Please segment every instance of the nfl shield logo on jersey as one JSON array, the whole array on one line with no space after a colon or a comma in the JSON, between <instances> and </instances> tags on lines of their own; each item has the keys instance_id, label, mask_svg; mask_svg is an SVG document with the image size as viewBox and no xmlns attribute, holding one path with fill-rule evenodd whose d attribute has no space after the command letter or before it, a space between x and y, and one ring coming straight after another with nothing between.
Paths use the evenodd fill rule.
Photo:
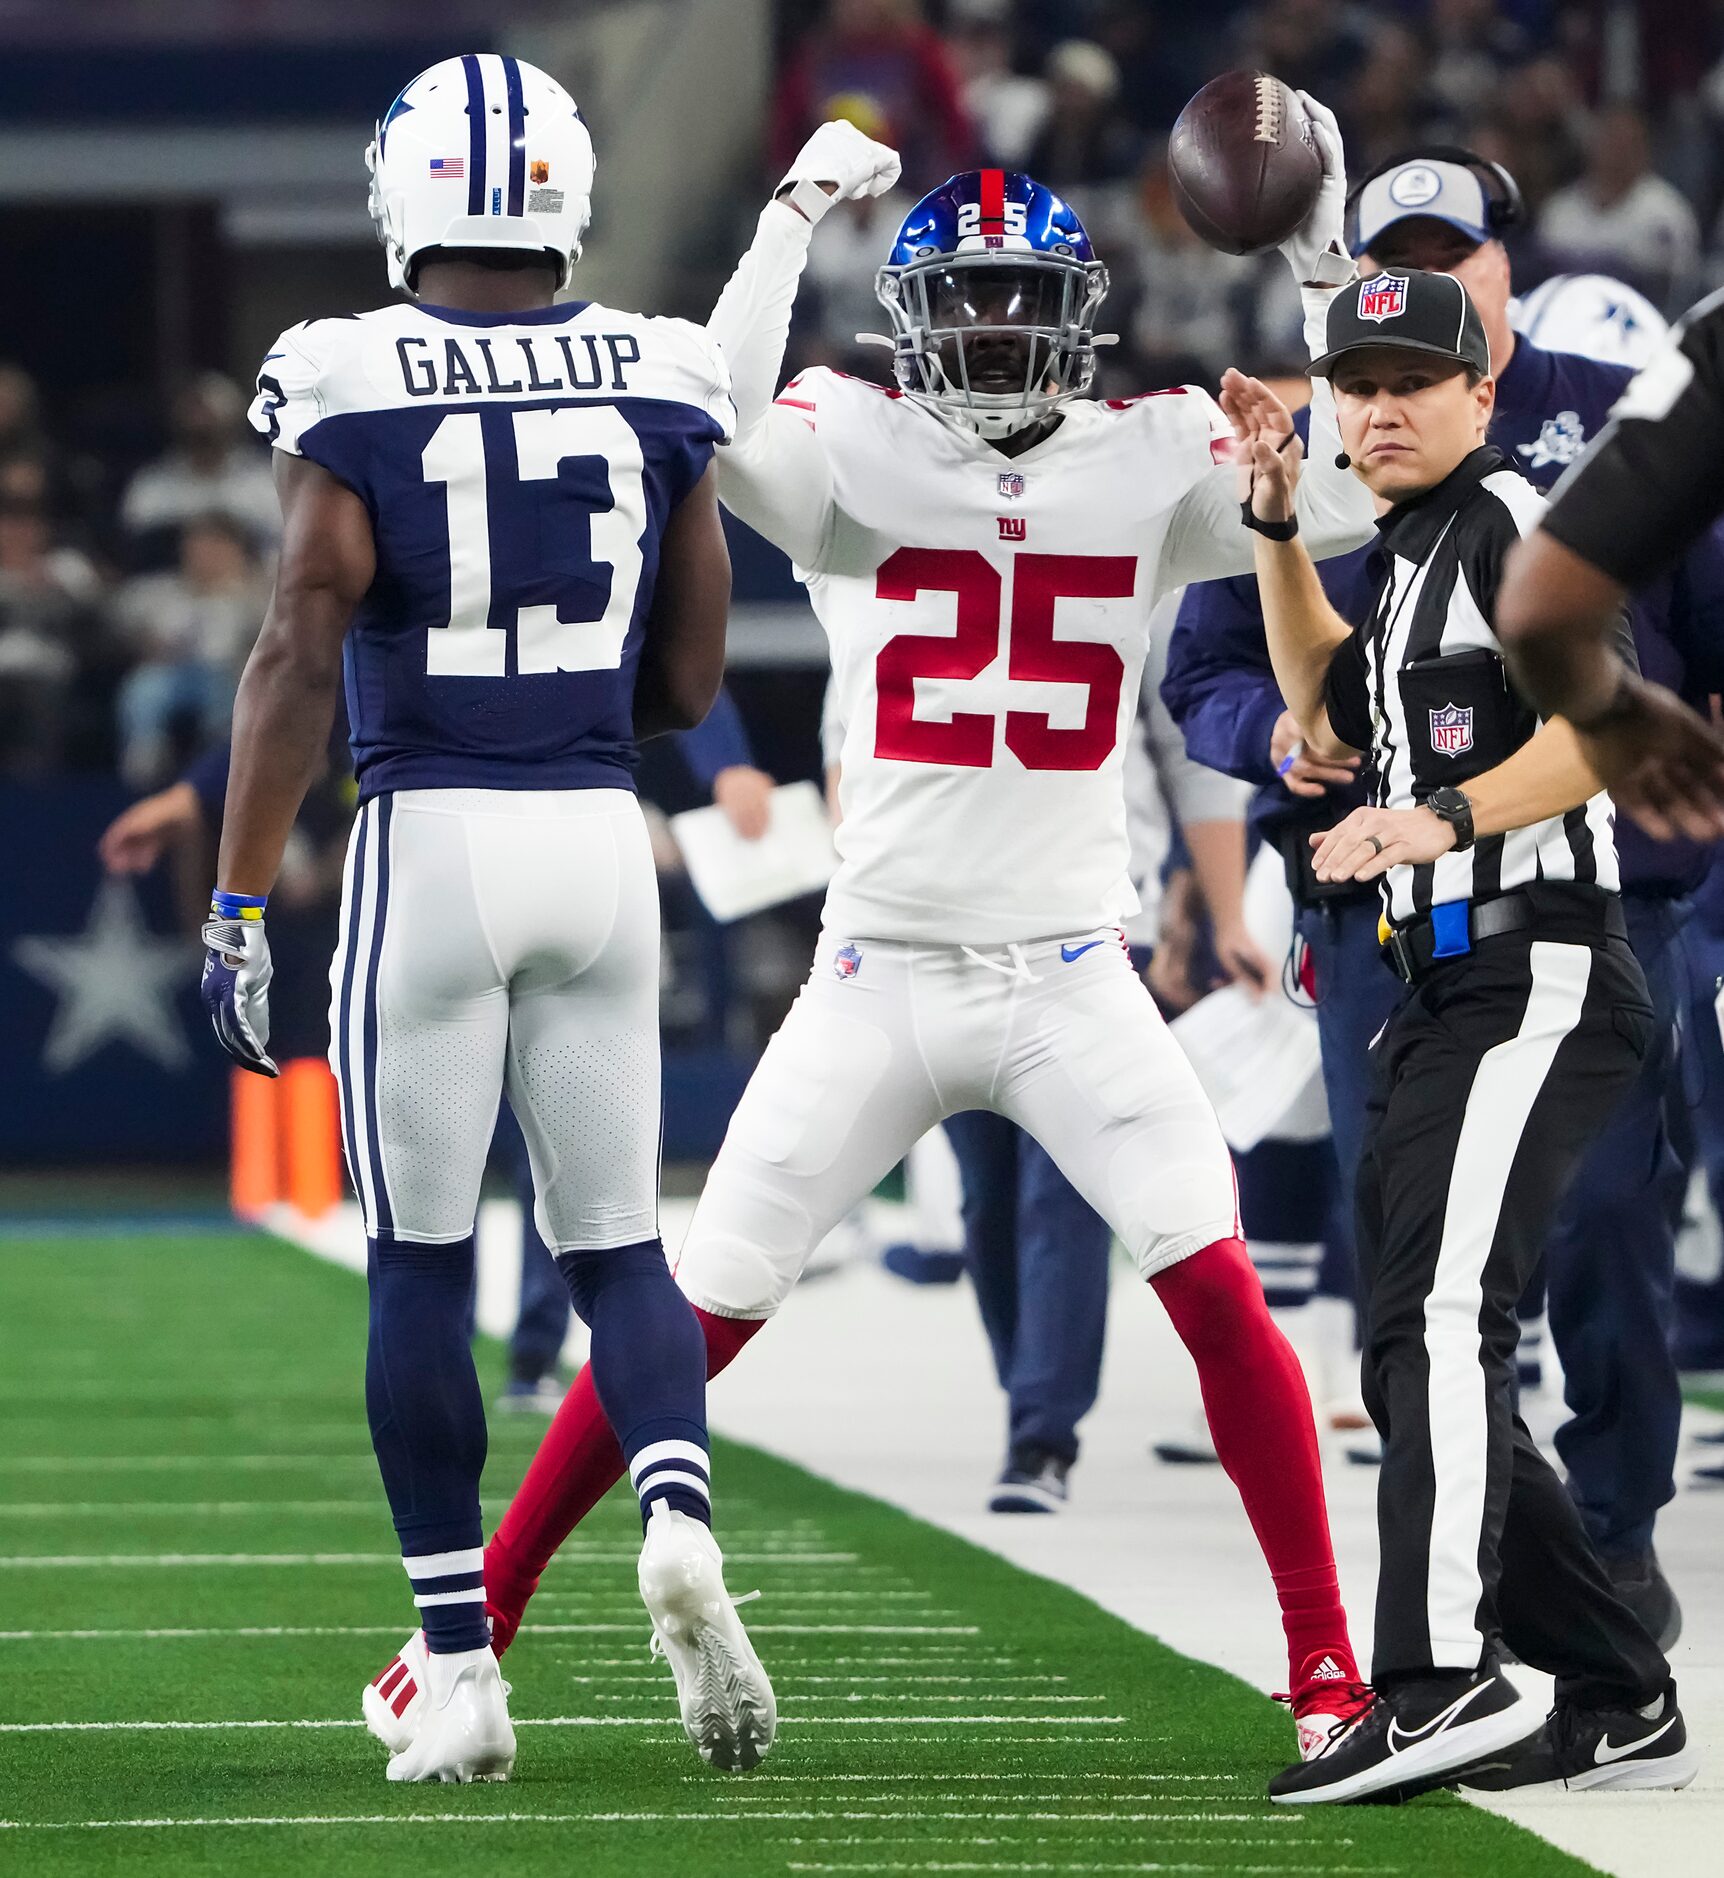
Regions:
<instances>
[{"instance_id":1,"label":"nfl shield logo on jersey","mask_svg":"<svg viewBox=\"0 0 1724 1878\"><path fill-rule=\"evenodd\" d=\"M862 955L860 949L852 943L847 943L834 955L834 970L841 979L852 979L858 974Z\"/></svg>"},{"instance_id":2,"label":"nfl shield logo on jersey","mask_svg":"<svg viewBox=\"0 0 1724 1878\"><path fill-rule=\"evenodd\" d=\"M998 477L998 492L1002 498L1011 499L1020 498L1025 492L1026 480L1023 474L1015 471L1001 471Z\"/></svg>"},{"instance_id":3,"label":"nfl shield logo on jersey","mask_svg":"<svg viewBox=\"0 0 1724 1878\"><path fill-rule=\"evenodd\" d=\"M1399 315L1404 310L1407 281L1405 277L1382 273L1363 285L1360 290L1357 309L1359 318L1380 323Z\"/></svg>"},{"instance_id":4,"label":"nfl shield logo on jersey","mask_svg":"<svg viewBox=\"0 0 1724 1878\"><path fill-rule=\"evenodd\" d=\"M1471 707L1459 707L1451 703L1429 712L1432 750L1437 754L1455 758L1473 747L1473 711Z\"/></svg>"}]
</instances>

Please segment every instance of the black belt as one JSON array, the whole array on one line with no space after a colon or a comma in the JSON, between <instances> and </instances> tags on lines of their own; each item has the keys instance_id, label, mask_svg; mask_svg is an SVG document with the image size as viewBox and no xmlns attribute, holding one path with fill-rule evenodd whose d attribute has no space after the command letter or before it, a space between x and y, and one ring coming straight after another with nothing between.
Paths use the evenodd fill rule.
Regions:
<instances>
[{"instance_id":1,"label":"black belt","mask_svg":"<svg viewBox=\"0 0 1724 1878\"><path fill-rule=\"evenodd\" d=\"M1380 921L1379 937L1385 959L1406 984L1415 984L1436 965L1469 955L1480 941L1536 928L1543 929L1549 938L1583 941L1628 937L1619 898L1598 889L1547 884L1510 891L1481 903L1455 901L1433 908L1431 915L1397 930Z\"/></svg>"}]
</instances>

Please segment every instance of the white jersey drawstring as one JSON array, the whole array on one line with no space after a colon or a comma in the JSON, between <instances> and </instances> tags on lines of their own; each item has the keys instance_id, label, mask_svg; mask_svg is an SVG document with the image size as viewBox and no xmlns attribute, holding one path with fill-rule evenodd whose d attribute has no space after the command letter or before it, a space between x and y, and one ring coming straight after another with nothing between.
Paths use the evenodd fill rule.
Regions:
<instances>
[{"instance_id":1,"label":"white jersey drawstring","mask_svg":"<svg viewBox=\"0 0 1724 1878\"><path fill-rule=\"evenodd\" d=\"M1006 948L1011 963L1005 964L966 945L961 947L962 952L972 961L1017 982L1034 984L1041 982L1040 976L1030 969L1022 945L1011 942Z\"/></svg>"}]
</instances>

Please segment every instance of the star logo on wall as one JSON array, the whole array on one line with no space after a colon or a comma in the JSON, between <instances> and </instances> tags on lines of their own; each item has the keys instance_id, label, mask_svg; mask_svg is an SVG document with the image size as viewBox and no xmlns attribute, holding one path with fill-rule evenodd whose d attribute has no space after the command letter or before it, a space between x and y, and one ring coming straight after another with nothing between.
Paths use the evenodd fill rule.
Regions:
<instances>
[{"instance_id":1,"label":"star logo on wall","mask_svg":"<svg viewBox=\"0 0 1724 1878\"><path fill-rule=\"evenodd\" d=\"M125 1044L169 1071L183 1070L192 1057L173 998L196 964L185 943L153 933L146 925L134 887L122 879L107 879L100 884L83 933L23 936L13 943L13 958L19 967L55 993L58 1005L43 1049L43 1067L53 1075L66 1074L111 1044Z\"/></svg>"}]
</instances>

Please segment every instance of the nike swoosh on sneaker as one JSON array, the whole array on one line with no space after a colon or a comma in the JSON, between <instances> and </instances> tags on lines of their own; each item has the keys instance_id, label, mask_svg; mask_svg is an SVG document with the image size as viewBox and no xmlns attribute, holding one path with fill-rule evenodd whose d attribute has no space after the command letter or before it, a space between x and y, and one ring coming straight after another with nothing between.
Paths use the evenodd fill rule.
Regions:
<instances>
[{"instance_id":1,"label":"nike swoosh on sneaker","mask_svg":"<svg viewBox=\"0 0 1724 1878\"><path fill-rule=\"evenodd\" d=\"M1065 944L1061 945L1061 957L1063 962L1071 963L1088 951L1104 944L1103 940L1095 940L1074 947Z\"/></svg>"},{"instance_id":2,"label":"nike swoosh on sneaker","mask_svg":"<svg viewBox=\"0 0 1724 1878\"><path fill-rule=\"evenodd\" d=\"M1466 1690L1428 1722L1413 1730L1402 1730L1396 1718L1391 1718L1386 1736L1386 1743L1391 1754L1400 1753L1403 1747L1428 1738L1441 1731L1456 1719L1460 1711L1489 1685L1479 1682Z\"/></svg>"},{"instance_id":3,"label":"nike swoosh on sneaker","mask_svg":"<svg viewBox=\"0 0 1724 1878\"><path fill-rule=\"evenodd\" d=\"M1594 1747L1594 1764L1603 1765L1617 1761L1656 1742L1674 1726L1676 1718L1673 1714L1660 1728L1650 1735L1618 1746L1611 1741L1607 1732Z\"/></svg>"}]
</instances>

